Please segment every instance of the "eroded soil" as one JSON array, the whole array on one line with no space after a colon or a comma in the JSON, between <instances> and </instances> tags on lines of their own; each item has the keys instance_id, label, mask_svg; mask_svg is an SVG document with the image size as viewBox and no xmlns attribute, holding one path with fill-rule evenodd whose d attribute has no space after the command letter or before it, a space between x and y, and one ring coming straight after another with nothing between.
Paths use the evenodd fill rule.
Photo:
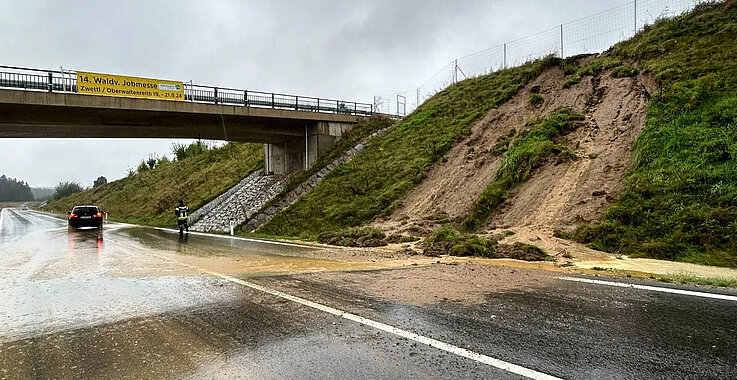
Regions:
<instances>
[{"instance_id":1,"label":"eroded soil","mask_svg":"<svg viewBox=\"0 0 737 380\"><path fill-rule=\"evenodd\" d=\"M650 93L656 91L656 85L645 75L615 79L608 71L596 76L586 76L569 88L562 88L566 78L561 69L556 67L546 70L500 107L490 110L484 118L473 126L469 135L456 144L440 163L433 167L425 180L404 199L401 207L385 219L377 219L372 225L388 231L413 235L426 235L442 223L459 222L466 216L481 193L493 180L504 155L495 155L491 149L502 136L517 134L524 129L526 122L565 107L584 115L585 119L580 127L563 138L563 143L575 152L575 159L562 163L551 161L536 170L528 181L512 190L510 198L490 217L487 225L478 232L491 236L504 231L515 232L499 243L521 242L538 246L561 262L573 257L584 259L605 258L606 254L552 236L555 230L570 230L580 223L597 222L623 191L625 173L631 165L634 141L644 126ZM543 103L533 107L529 100L532 93L541 94Z\"/></svg>"}]
</instances>

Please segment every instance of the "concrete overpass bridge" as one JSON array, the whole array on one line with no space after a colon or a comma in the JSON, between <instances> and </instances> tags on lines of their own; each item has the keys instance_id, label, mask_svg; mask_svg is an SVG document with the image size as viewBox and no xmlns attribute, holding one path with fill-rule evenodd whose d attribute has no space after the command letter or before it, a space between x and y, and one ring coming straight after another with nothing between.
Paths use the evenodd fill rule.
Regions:
<instances>
[{"instance_id":1,"label":"concrete overpass bridge","mask_svg":"<svg viewBox=\"0 0 737 380\"><path fill-rule=\"evenodd\" d=\"M184 101L175 101L92 95L79 93L76 72L31 69L0 65L0 138L187 138L264 143L265 147L265 162L267 170L276 174L284 174L306 169L354 124L373 113L372 104L199 85L184 83Z\"/></svg>"}]
</instances>

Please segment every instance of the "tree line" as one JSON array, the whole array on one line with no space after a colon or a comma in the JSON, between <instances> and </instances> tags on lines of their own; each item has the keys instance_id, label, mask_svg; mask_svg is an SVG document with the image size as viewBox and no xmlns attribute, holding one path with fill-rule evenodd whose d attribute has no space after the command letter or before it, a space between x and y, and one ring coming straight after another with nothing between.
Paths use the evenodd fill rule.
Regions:
<instances>
[{"instance_id":1,"label":"tree line","mask_svg":"<svg viewBox=\"0 0 737 380\"><path fill-rule=\"evenodd\" d=\"M27 182L7 177L3 174L0 178L0 201L32 201L35 199Z\"/></svg>"}]
</instances>

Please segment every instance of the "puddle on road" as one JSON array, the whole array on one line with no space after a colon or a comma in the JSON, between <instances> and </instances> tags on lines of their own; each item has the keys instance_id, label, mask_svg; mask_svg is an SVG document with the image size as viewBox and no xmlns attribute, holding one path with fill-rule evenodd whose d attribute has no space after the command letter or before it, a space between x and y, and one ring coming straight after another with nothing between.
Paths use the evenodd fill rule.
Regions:
<instances>
[{"instance_id":1,"label":"puddle on road","mask_svg":"<svg viewBox=\"0 0 737 380\"><path fill-rule=\"evenodd\" d=\"M347 261L297 256L310 255L321 248L278 245L255 241L234 240L208 236L190 235L186 241L179 242L178 234L146 228L133 228L110 225L102 231L69 231L58 225L30 232L21 231L11 244L0 247L0 321L0 343L72 329L111 323L132 318L190 309L209 304L239 302L240 292L223 286L222 280L204 273L210 271L241 277L276 274L381 269L413 264L408 260L370 262L370 256L364 261Z\"/></svg>"},{"instance_id":2,"label":"puddle on road","mask_svg":"<svg viewBox=\"0 0 737 380\"><path fill-rule=\"evenodd\" d=\"M128 228L120 231L138 240L140 246L135 248L148 251L152 255L183 264L177 270L177 274L191 274L206 270L230 275L253 276L276 274L336 271L348 271L386 269L419 264L428 264L437 260L430 258L420 258L377 261L368 256L365 261L347 261L302 256L311 255L324 248L299 245L288 245L272 244L267 242L251 241L196 235L180 237L177 233L146 228ZM153 274L157 273L157 268L137 268Z\"/></svg>"}]
</instances>

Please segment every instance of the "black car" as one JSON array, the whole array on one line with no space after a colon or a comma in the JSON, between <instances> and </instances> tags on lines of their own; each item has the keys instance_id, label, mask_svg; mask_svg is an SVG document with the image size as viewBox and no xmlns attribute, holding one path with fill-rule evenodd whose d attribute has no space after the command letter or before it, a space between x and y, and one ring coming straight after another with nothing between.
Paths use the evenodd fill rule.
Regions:
<instances>
[{"instance_id":1,"label":"black car","mask_svg":"<svg viewBox=\"0 0 737 380\"><path fill-rule=\"evenodd\" d=\"M103 222L103 214L97 206L89 205L83 206L75 206L71 211L67 213L68 217L68 225L70 229L75 229L83 227L94 227L102 230Z\"/></svg>"}]
</instances>

